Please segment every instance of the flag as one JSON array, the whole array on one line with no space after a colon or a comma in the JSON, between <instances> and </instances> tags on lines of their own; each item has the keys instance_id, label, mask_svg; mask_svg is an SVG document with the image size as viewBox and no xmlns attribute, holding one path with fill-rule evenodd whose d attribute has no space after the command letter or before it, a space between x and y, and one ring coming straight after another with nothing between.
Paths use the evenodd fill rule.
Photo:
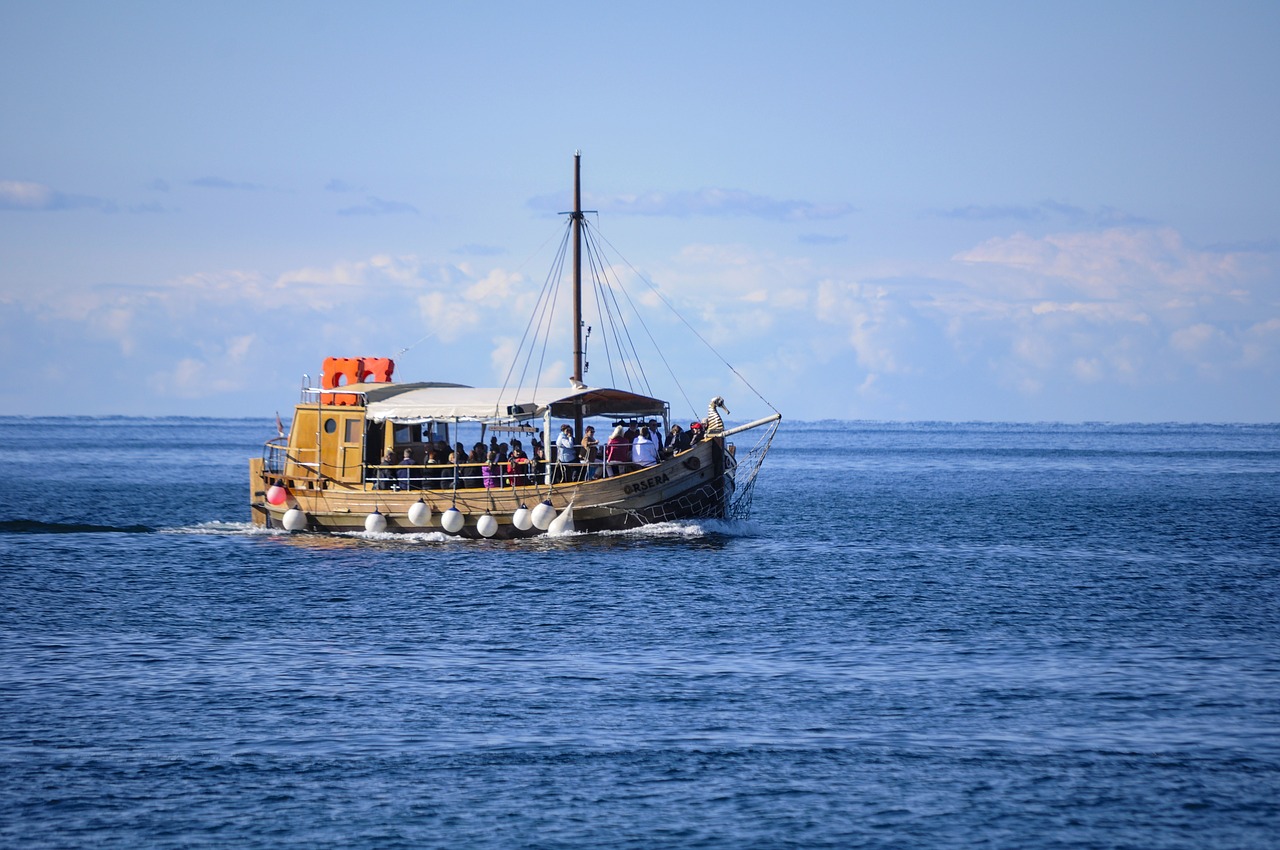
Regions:
<instances>
[{"instance_id":1,"label":"flag","mask_svg":"<svg viewBox=\"0 0 1280 850\"><path fill-rule=\"evenodd\" d=\"M285 434L284 428L278 411L276 413L276 424L278 436L282 438L286 435Z\"/></svg>"}]
</instances>

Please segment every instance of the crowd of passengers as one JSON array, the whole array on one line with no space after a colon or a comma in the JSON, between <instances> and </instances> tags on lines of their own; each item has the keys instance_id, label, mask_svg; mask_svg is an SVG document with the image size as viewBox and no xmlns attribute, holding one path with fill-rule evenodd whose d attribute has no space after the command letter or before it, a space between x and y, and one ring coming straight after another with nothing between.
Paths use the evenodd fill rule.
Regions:
<instances>
[{"instance_id":1,"label":"crowd of passengers","mask_svg":"<svg viewBox=\"0 0 1280 850\"><path fill-rule=\"evenodd\" d=\"M530 485L544 480L548 459L543 443L535 432L527 452L520 438L501 443L493 436L487 445L477 441L469 452L461 441L452 448L444 441L428 442L420 459L415 457L413 448L404 448L400 457L389 448L377 469L375 485L379 490L497 488ZM616 476L653 465L698 443L703 435L703 423L695 421L686 429L675 423L665 437L658 422L652 418L646 423L618 423L605 441L598 439L594 426L587 425L580 440L574 437L572 426L563 424L553 446L550 460L553 482L584 481Z\"/></svg>"}]
</instances>

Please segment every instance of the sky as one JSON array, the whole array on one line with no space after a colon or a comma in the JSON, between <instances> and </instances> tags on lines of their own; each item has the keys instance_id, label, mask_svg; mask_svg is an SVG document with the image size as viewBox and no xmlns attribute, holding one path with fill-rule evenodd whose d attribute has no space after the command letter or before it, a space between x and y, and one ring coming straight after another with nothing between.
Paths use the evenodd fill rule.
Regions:
<instances>
[{"instance_id":1,"label":"sky","mask_svg":"<svg viewBox=\"0 0 1280 850\"><path fill-rule=\"evenodd\" d=\"M289 411L326 356L395 356L396 378L500 386L546 280L570 204L574 151L582 151L583 204L595 229L616 249L614 275L638 306L636 332L650 392L671 400L675 416L695 415L720 394L737 420L780 410L789 419L1117 422L1280 422L1280 4L1272 2L869 2L576 4L396 2L87 2L0 0L0 352L12 369L0 386L0 415L268 416ZM537 367L545 384L566 385L572 367L568 315ZM588 343L588 384L610 384L599 332Z\"/></svg>"}]
</instances>

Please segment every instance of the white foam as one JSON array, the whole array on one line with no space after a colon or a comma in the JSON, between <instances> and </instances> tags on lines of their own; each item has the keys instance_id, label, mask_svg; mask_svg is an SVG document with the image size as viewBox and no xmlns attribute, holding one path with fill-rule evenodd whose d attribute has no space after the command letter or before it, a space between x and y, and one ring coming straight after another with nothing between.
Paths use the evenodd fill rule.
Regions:
<instances>
[{"instance_id":1,"label":"white foam","mask_svg":"<svg viewBox=\"0 0 1280 850\"><path fill-rule=\"evenodd\" d=\"M441 531L405 532L381 532L352 531L348 532L333 532L334 536L381 542L429 542L434 543L462 539L455 535L448 534Z\"/></svg>"},{"instance_id":2,"label":"white foam","mask_svg":"<svg viewBox=\"0 0 1280 850\"><path fill-rule=\"evenodd\" d=\"M236 522L208 521L194 525L164 529L159 529L159 533L176 534L241 536L259 536L286 535L290 533L282 529L266 528L246 522Z\"/></svg>"},{"instance_id":3,"label":"white foam","mask_svg":"<svg viewBox=\"0 0 1280 850\"><path fill-rule=\"evenodd\" d=\"M712 534L737 537L750 537L759 535L756 526L750 522L701 519L660 522L622 530L598 532L603 536L625 536L676 539L699 539Z\"/></svg>"},{"instance_id":4,"label":"white foam","mask_svg":"<svg viewBox=\"0 0 1280 850\"><path fill-rule=\"evenodd\" d=\"M762 534L754 522L737 520L729 521L704 519L661 522L626 529L595 532L573 531L540 535L532 539L568 539L584 537L637 537L657 539L699 539L711 535L735 537L756 537ZM271 536L288 537L292 533L280 528L266 528L247 522L208 521L189 526L161 529L158 533L227 536ZM438 543L453 540L470 540L440 531L400 532L384 532L374 533L353 530L348 532L331 532L332 536L382 542L407 542Z\"/></svg>"}]
</instances>

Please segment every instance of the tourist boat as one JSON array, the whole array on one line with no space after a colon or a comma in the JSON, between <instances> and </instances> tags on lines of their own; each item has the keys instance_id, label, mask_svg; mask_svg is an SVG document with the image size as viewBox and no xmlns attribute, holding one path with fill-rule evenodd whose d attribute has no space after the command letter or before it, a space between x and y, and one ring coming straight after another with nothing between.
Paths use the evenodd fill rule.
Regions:
<instances>
[{"instance_id":1,"label":"tourist boat","mask_svg":"<svg viewBox=\"0 0 1280 850\"><path fill-rule=\"evenodd\" d=\"M605 447L615 427L644 427L655 421L665 436L674 423L668 402L631 389L592 387L583 381L582 250L587 225L581 205L580 155L575 154L574 205L565 239L573 248L573 373L568 387L518 387L480 388L444 382L399 383L394 380L395 361L377 357L331 357L324 361L318 387L306 379L287 434L277 416L278 434L250 464L250 503L255 525L292 531L392 533L440 530L465 537L506 538L619 529L666 521L741 518L749 511L754 481L781 419L780 412L737 427L727 427L719 411L726 410L722 397L711 398L705 417L688 430L699 438L663 451L653 464L607 463ZM587 426L594 428L599 444L596 459L571 459L559 451L556 438L566 424L578 446ZM487 451L520 442L527 459L490 464ZM732 438L749 434L753 444L741 453ZM474 448L486 457L478 464L471 455Z\"/></svg>"}]
</instances>

